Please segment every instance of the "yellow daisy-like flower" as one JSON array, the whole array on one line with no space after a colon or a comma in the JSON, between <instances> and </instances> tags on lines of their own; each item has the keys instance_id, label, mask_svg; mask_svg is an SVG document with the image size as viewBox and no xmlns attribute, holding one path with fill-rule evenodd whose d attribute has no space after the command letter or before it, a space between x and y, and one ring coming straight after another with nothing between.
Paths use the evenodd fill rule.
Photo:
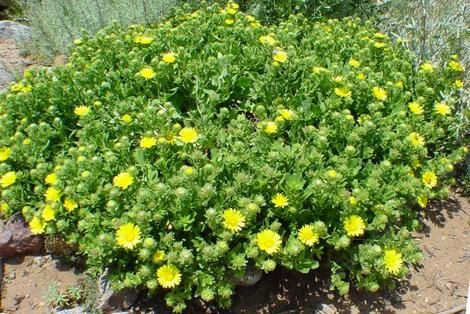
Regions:
<instances>
[{"instance_id":1,"label":"yellow daisy-like flower","mask_svg":"<svg viewBox=\"0 0 470 314\"><path fill-rule=\"evenodd\" d=\"M424 195L421 195L417 197L417 201L418 205L422 208L425 208L426 207L428 202L428 198Z\"/></svg>"},{"instance_id":2,"label":"yellow daisy-like flower","mask_svg":"<svg viewBox=\"0 0 470 314\"><path fill-rule=\"evenodd\" d=\"M134 180L132 175L128 172L122 172L113 178L113 185L122 189L126 189L131 185L133 184Z\"/></svg>"},{"instance_id":3,"label":"yellow daisy-like flower","mask_svg":"<svg viewBox=\"0 0 470 314\"><path fill-rule=\"evenodd\" d=\"M326 173L328 177L332 178L336 178L338 175L338 174L335 170L331 169L330 171L329 169Z\"/></svg>"},{"instance_id":4,"label":"yellow daisy-like flower","mask_svg":"<svg viewBox=\"0 0 470 314\"><path fill-rule=\"evenodd\" d=\"M0 202L0 212L5 214L9 209L11 207L5 202Z\"/></svg>"},{"instance_id":5,"label":"yellow daisy-like flower","mask_svg":"<svg viewBox=\"0 0 470 314\"><path fill-rule=\"evenodd\" d=\"M131 123L133 120L132 116L129 114L125 114L121 117L121 121L122 121L127 124Z\"/></svg>"},{"instance_id":6,"label":"yellow daisy-like flower","mask_svg":"<svg viewBox=\"0 0 470 314\"><path fill-rule=\"evenodd\" d=\"M224 21L226 25L233 25L235 23L234 19L228 18L229 19L225 19L225 21Z\"/></svg>"},{"instance_id":7,"label":"yellow daisy-like flower","mask_svg":"<svg viewBox=\"0 0 470 314\"><path fill-rule=\"evenodd\" d=\"M85 116L89 114L91 110L88 106L77 106L79 107L75 107L74 112L77 116L81 117Z\"/></svg>"},{"instance_id":8,"label":"yellow daisy-like flower","mask_svg":"<svg viewBox=\"0 0 470 314\"><path fill-rule=\"evenodd\" d=\"M403 265L403 263L402 254L393 249L389 249L384 251L384 261L385 267L388 273L395 275L399 273Z\"/></svg>"},{"instance_id":9,"label":"yellow daisy-like flower","mask_svg":"<svg viewBox=\"0 0 470 314\"><path fill-rule=\"evenodd\" d=\"M6 161L10 156L11 153L11 149L8 147L1 147L0 150L0 162Z\"/></svg>"},{"instance_id":10,"label":"yellow daisy-like flower","mask_svg":"<svg viewBox=\"0 0 470 314\"><path fill-rule=\"evenodd\" d=\"M168 64L174 63L176 60L177 54L172 52L167 52L162 55L162 61Z\"/></svg>"},{"instance_id":11,"label":"yellow daisy-like flower","mask_svg":"<svg viewBox=\"0 0 470 314\"><path fill-rule=\"evenodd\" d=\"M434 106L434 108L435 112L439 114L444 116L450 114L451 112L451 108L446 103L442 102L437 102Z\"/></svg>"},{"instance_id":12,"label":"yellow daisy-like flower","mask_svg":"<svg viewBox=\"0 0 470 314\"><path fill-rule=\"evenodd\" d=\"M139 35L134 38L134 42L137 43L145 45L147 45L153 42L153 38L145 35Z\"/></svg>"},{"instance_id":13,"label":"yellow daisy-like flower","mask_svg":"<svg viewBox=\"0 0 470 314\"><path fill-rule=\"evenodd\" d=\"M77 208L78 206L77 202L69 198L66 198L64 201L63 205L65 209L69 212L70 212Z\"/></svg>"},{"instance_id":14,"label":"yellow daisy-like flower","mask_svg":"<svg viewBox=\"0 0 470 314\"><path fill-rule=\"evenodd\" d=\"M298 239L303 243L308 246L312 246L317 243L319 242L319 233L315 232L312 225L304 225L299 231L298 235Z\"/></svg>"},{"instance_id":15,"label":"yellow daisy-like flower","mask_svg":"<svg viewBox=\"0 0 470 314\"><path fill-rule=\"evenodd\" d=\"M184 143L194 143L198 140L199 136L197 130L191 127L185 127L181 129L179 133L179 140Z\"/></svg>"},{"instance_id":16,"label":"yellow daisy-like flower","mask_svg":"<svg viewBox=\"0 0 470 314\"><path fill-rule=\"evenodd\" d=\"M348 236L351 237L360 236L364 234L365 228L365 224L363 219L359 216L355 215L351 215L344 220L343 225L344 228Z\"/></svg>"},{"instance_id":17,"label":"yellow daisy-like flower","mask_svg":"<svg viewBox=\"0 0 470 314\"><path fill-rule=\"evenodd\" d=\"M417 102L410 102L408 105L409 110L414 114L419 115L421 115L424 111L422 106Z\"/></svg>"},{"instance_id":18,"label":"yellow daisy-like flower","mask_svg":"<svg viewBox=\"0 0 470 314\"><path fill-rule=\"evenodd\" d=\"M264 251L268 254L271 255L279 251L282 243L282 240L279 234L271 230L267 229L262 231L257 234L257 244L260 249Z\"/></svg>"},{"instance_id":19,"label":"yellow daisy-like flower","mask_svg":"<svg viewBox=\"0 0 470 314\"><path fill-rule=\"evenodd\" d=\"M424 146L425 145L425 141L423 137L417 133L416 132L412 132L411 134L410 132L409 138L411 142L412 145L416 147L420 146Z\"/></svg>"},{"instance_id":20,"label":"yellow daisy-like flower","mask_svg":"<svg viewBox=\"0 0 470 314\"><path fill-rule=\"evenodd\" d=\"M357 76L357 79L361 80L365 80L366 77L365 76L363 73L359 73Z\"/></svg>"},{"instance_id":21,"label":"yellow daisy-like flower","mask_svg":"<svg viewBox=\"0 0 470 314\"><path fill-rule=\"evenodd\" d=\"M160 267L157 271L157 279L159 284L164 288L173 288L177 286L181 283L181 274L176 266L170 265L165 265Z\"/></svg>"},{"instance_id":22,"label":"yellow daisy-like flower","mask_svg":"<svg viewBox=\"0 0 470 314\"><path fill-rule=\"evenodd\" d=\"M116 232L116 236L117 244L122 247L126 249L132 249L137 246L140 242L141 240L141 236L140 238L141 232L140 227L135 225L132 223L127 223L125 224L120 226Z\"/></svg>"},{"instance_id":23,"label":"yellow daisy-like flower","mask_svg":"<svg viewBox=\"0 0 470 314\"><path fill-rule=\"evenodd\" d=\"M435 187L437 184L437 177L435 173L433 171L427 170L422 175L422 181L426 187L431 188Z\"/></svg>"},{"instance_id":24,"label":"yellow daisy-like flower","mask_svg":"<svg viewBox=\"0 0 470 314\"><path fill-rule=\"evenodd\" d=\"M194 168L190 166L182 166L184 167L183 169L183 173L186 175L190 176L194 174L195 172Z\"/></svg>"},{"instance_id":25,"label":"yellow daisy-like flower","mask_svg":"<svg viewBox=\"0 0 470 314\"><path fill-rule=\"evenodd\" d=\"M55 173L50 173L50 174L46 176L45 180L46 184L51 185L55 185L57 182L57 174Z\"/></svg>"},{"instance_id":26,"label":"yellow daisy-like flower","mask_svg":"<svg viewBox=\"0 0 470 314\"><path fill-rule=\"evenodd\" d=\"M241 230L245 225L245 220L246 220L245 216L239 211L231 208L226 210L223 213L223 226L233 232L237 232Z\"/></svg>"},{"instance_id":27,"label":"yellow daisy-like flower","mask_svg":"<svg viewBox=\"0 0 470 314\"><path fill-rule=\"evenodd\" d=\"M277 123L272 121L267 121L265 125L263 130L265 133L270 135L274 134L278 132L278 127Z\"/></svg>"},{"instance_id":28,"label":"yellow daisy-like flower","mask_svg":"<svg viewBox=\"0 0 470 314\"><path fill-rule=\"evenodd\" d=\"M235 15L237 12L237 10L233 8L230 8L230 7L226 9L226 12L230 15Z\"/></svg>"},{"instance_id":29,"label":"yellow daisy-like flower","mask_svg":"<svg viewBox=\"0 0 470 314\"><path fill-rule=\"evenodd\" d=\"M284 51L283 50L278 48L279 49L276 49L272 58L273 58L273 61L281 63L284 63L288 61L288 54Z\"/></svg>"},{"instance_id":30,"label":"yellow daisy-like flower","mask_svg":"<svg viewBox=\"0 0 470 314\"><path fill-rule=\"evenodd\" d=\"M383 88L376 86L377 87L373 87L372 92L373 96L378 100L380 101L384 101L386 100L388 96L386 90L383 89Z\"/></svg>"},{"instance_id":31,"label":"yellow daisy-like flower","mask_svg":"<svg viewBox=\"0 0 470 314\"><path fill-rule=\"evenodd\" d=\"M22 141L24 142L21 142L25 145L27 145L31 144L31 140L28 138Z\"/></svg>"},{"instance_id":32,"label":"yellow daisy-like flower","mask_svg":"<svg viewBox=\"0 0 470 314\"><path fill-rule=\"evenodd\" d=\"M283 208L287 206L289 204L288 199L286 196L280 193L277 193L271 200L275 207L279 208Z\"/></svg>"},{"instance_id":33,"label":"yellow daisy-like flower","mask_svg":"<svg viewBox=\"0 0 470 314\"><path fill-rule=\"evenodd\" d=\"M263 44L271 46L274 46L276 43L276 41L272 36L268 35L264 36L264 35L259 37L259 41Z\"/></svg>"},{"instance_id":34,"label":"yellow daisy-like flower","mask_svg":"<svg viewBox=\"0 0 470 314\"><path fill-rule=\"evenodd\" d=\"M421 65L420 68L423 72L429 73L433 73L434 71L434 66L430 63L425 63Z\"/></svg>"},{"instance_id":35,"label":"yellow daisy-like flower","mask_svg":"<svg viewBox=\"0 0 470 314\"><path fill-rule=\"evenodd\" d=\"M250 15L246 15L245 18L246 16L247 21L251 22L255 22L256 20L256 18Z\"/></svg>"},{"instance_id":36,"label":"yellow daisy-like flower","mask_svg":"<svg viewBox=\"0 0 470 314\"><path fill-rule=\"evenodd\" d=\"M55 220L56 216L56 212L54 208L48 204L43 208L42 215L42 217L46 222L49 221Z\"/></svg>"},{"instance_id":37,"label":"yellow daisy-like flower","mask_svg":"<svg viewBox=\"0 0 470 314\"><path fill-rule=\"evenodd\" d=\"M35 234L35 235L44 233L45 229L45 225L43 221L37 217L33 217L33 218L29 223L29 227L32 233Z\"/></svg>"},{"instance_id":38,"label":"yellow daisy-like flower","mask_svg":"<svg viewBox=\"0 0 470 314\"><path fill-rule=\"evenodd\" d=\"M344 77L340 75L336 76L335 76L331 79L335 82L338 83L344 80Z\"/></svg>"},{"instance_id":39,"label":"yellow daisy-like flower","mask_svg":"<svg viewBox=\"0 0 470 314\"><path fill-rule=\"evenodd\" d=\"M355 59L350 59L348 63L350 66L356 68L360 66L361 65L360 61L359 61Z\"/></svg>"},{"instance_id":40,"label":"yellow daisy-like flower","mask_svg":"<svg viewBox=\"0 0 470 314\"><path fill-rule=\"evenodd\" d=\"M16 172L11 171L6 173L1 177L0 178L0 184L2 188L5 188L15 183L17 178Z\"/></svg>"},{"instance_id":41,"label":"yellow daisy-like flower","mask_svg":"<svg viewBox=\"0 0 470 314\"><path fill-rule=\"evenodd\" d=\"M157 139L154 137L144 136L146 137L141 138L140 143L140 147L143 148L151 148L157 144Z\"/></svg>"},{"instance_id":42,"label":"yellow daisy-like flower","mask_svg":"<svg viewBox=\"0 0 470 314\"><path fill-rule=\"evenodd\" d=\"M381 42L375 42L374 45L374 47L380 49L385 47L386 45L385 43Z\"/></svg>"},{"instance_id":43,"label":"yellow daisy-like flower","mask_svg":"<svg viewBox=\"0 0 470 314\"><path fill-rule=\"evenodd\" d=\"M343 98L350 97L352 96L352 92L346 87L339 87L334 89L334 93L338 96Z\"/></svg>"},{"instance_id":44,"label":"yellow daisy-like flower","mask_svg":"<svg viewBox=\"0 0 470 314\"><path fill-rule=\"evenodd\" d=\"M158 263L164 260L165 256L165 252L162 250L158 250L153 254L152 259L152 260L154 263Z\"/></svg>"},{"instance_id":45,"label":"yellow daisy-like flower","mask_svg":"<svg viewBox=\"0 0 470 314\"><path fill-rule=\"evenodd\" d=\"M460 89L464 87L464 82L461 80L457 80L454 82L454 86L459 89Z\"/></svg>"},{"instance_id":46,"label":"yellow daisy-like flower","mask_svg":"<svg viewBox=\"0 0 470 314\"><path fill-rule=\"evenodd\" d=\"M294 119L295 117L295 112L293 110L285 109L281 109L279 112L280 116L284 119L289 121Z\"/></svg>"},{"instance_id":47,"label":"yellow daisy-like flower","mask_svg":"<svg viewBox=\"0 0 470 314\"><path fill-rule=\"evenodd\" d=\"M463 66L458 62L454 60L452 60L448 63L448 67L453 71L458 72L463 72L465 69L465 67Z\"/></svg>"},{"instance_id":48,"label":"yellow daisy-like flower","mask_svg":"<svg viewBox=\"0 0 470 314\"><path fill-rule=\"evenodd\" d=\"M320 66L315 66L312 68L312 72L315 74L320 74L326 72L328 72L328 69L325 68Z\"/></svg>"},{"instance_id":49,"label":"yellow daisy-like flower","mask_svg":"<svg viewBox=\"0 0 470 314\"><path fill-rule=\"evenodd\" d=\"M145 67L139 71L139 75L144 78L144 79L149 80L155 77L156 75L155 71L150 67Z\"/></svg>"},{"instance_id":50,"label":"yellow daisy-like flower","mask_svg":"<svg viewBox=\"0 0 470 314\"><path fill-rule=\"evenodd\" d=\"M51 202L55 202L59 200L60 198L60 191L53 187L49 187L48 189L47 187L45 194L44 194L46 201Z\"/></svg>"}]
</instances>

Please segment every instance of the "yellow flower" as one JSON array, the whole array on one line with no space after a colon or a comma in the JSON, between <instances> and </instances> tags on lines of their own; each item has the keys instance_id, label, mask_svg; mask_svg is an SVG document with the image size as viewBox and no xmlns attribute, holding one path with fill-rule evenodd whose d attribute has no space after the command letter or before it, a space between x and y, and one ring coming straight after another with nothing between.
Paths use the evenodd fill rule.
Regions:
<instances>
[{"instance_id":1,"label":"yellow flower","mask_svg":"<svg viewBox=\"0 0 470 314\"><path fill-rule=\"evenodd\" d=\"M298 235L298 239L303 243L308 246L312 246L317 243L319 242L319 233L315 232L312 225L304 225L299 231Z\"/></svg>"},{"instance_id":2,"label":"yellow flower","mask_svg":"<svg viewBox=\"0 0 470 314\"><path fill-rule=\"evenodd\" d=\"M329 169L326 173L328 177L332 178L336 178L338 175L338 174L335 170L331 169L330 171Z\"/></svg>"},{"instance_id":3,"label":"yellow flower","mask_svg":"<svg viewBox=\"0 0 470 314\"><path fill-rule=\"evenodd\" d=\"M364 220L359 216L355 215L351 215L344 220L343 225L346 232L349 237L351 237L360 236L364 234L365 226Z\"/></svg>"},{"instance_id":4,"label":"yellow flower","mask_svg":"<svg viewBox=\"0 0 470 314\"><path fill-rule=\"evenodd\" d=\"M165 265L160 267L157 271L157 279L159 284L164 288L173 288L177 286L181 283L181 274L176 266L170 265Z\"/></svg>"},{"instance_id":5,"label":"yellow flower","mask_svg":"<svg viewBox=\"0 0 470 314\"><path fill-rule=\"evenodd\" d=\"M283 208L287 206L289 204L288 199L286 196L280 193L277 193L271 200L271 201L275 206L275 207L279 208Z\"/></svg>"},{"instance_id":6,"label":"yellow flower","mask_svg":"<svg viewBox=\"0 0 470 314\"><path fill-rule=\"evenodd\" d=\"M231 208L226 210L223 213L223 226L233 232L237 232L241 230L245 225L245 220L246 220L245 216L239 211Z\"/></svg>"},{"instance_id":7,"label":"yellow flower","mask_svg":"<svg viewBox=\"0 0 470 314\"><path fill-rule=\"evenodd\" d=\"M228 8L231 8L237 10L239 9L239 5L236 2L230 1L229 2L227 5Z\"/></svg>"},{"instance_id":8,"label":"yellow flower","mask_svg":"<svg viewBox=\"0 0 470 314\"><path fill-rule=\"evenodd\" d=\"M140 147L143 148L151 148L157 144L157 141L155 137L152 137L146 136L142 138L141 137L140 143Z\"/></svg>"},{"instance_id":9,"label":"yellow flower","mask_svg":"<svg viewBox=\"0 0 470 314\"><path fill-rule=\"evenodd\" d=\"M189 166L183 166L183 172L184 174L189 176L193 175L195 171L193 167Z\"/></svg>"},{"instance_id":10,"label":"yellow flower","mask_svg":"<svg viewBox=\"0 0 470 314\"><path fill-rule=\"evenodd\" d=\"M423 108L419 103L415 102L410 102L408 105L408 107L413 114L420 115L424 112Z\"/></svg>"},{"instance_id":11,"label":"yellow flower","mask_svg":"<svg viewBox=\"0 0 470 314\"><path fill-rule=\"evenodd\" d=\"M450 114L451 112L451 108L446 103L442 102L437 102L434 106L434 108L435 112L439 114L444 116Z\"/></svg>"},{"instance_id":12,"label":"yellow flower","mask_svg":"<svg viewBox=\"0 0 470 314\"><path fill-rule=\"evenodd\" d=\"M271 46L274 46L276 43L276 41L272 36L268 35L264 36L264 35L259 37L259 41L263 44Z\"/></svg>"},{"instance_id":13,"label":"yellow flower","mask_svg":"<svg viewBox=\"0 0 470 314\"><path fill-rule=\"evenodd\" d=\"M396 87L400 89L404 88L403 87L403 82L402 81L398 81L393 85Z\"/></svg>"},{"instance_id":14,"label":"yellow flower","mask_svg":"<svg viewBox=\"0 0 470 314\"><path fill-rule=\"evenodd\" d=\"M25 145L29 145L31 142L32 141L28 138L26 139L24 139L22 143Z\"/></svg>"},{"instance_id":15,"label":"yellow flower","mask_svg":"<svg viewBox=\"0 0 470 314\"><path fill-rule=\"evenodd\" d=\"M281 63L284 63L288 61L288 55L286 52L279 48L278 48L274 51L273 60L273 61Z\"/></svg>"},{"instance_id":16,"label":"yellow flower","mask_svg":"<svg viewBox=\"0 0 470 314\"><path fill-rule=\"evenodd\" d=\"M340 75L336 76L332 78L333 81L338 83L344 80L344 77Z\"/></svg>"},{"instance_id":17,"label":"yellow flower","mask_svg":"<svg viewBox=\"0 0 470 314\"><path fill-rule=\"evenodd\" d=\"M153 254L152 259L152 260L154 263L158 263L164 260L165 256L165 254L163 250L158 250Z\"/></svg>"},{"instance_id":18,"label":"yellow flower","mask_svg":"<svg viewBox=\"0 0 470 314\"><path fill-rule=\"evenodd\" d=\"M57 177L56 173L50 173L50 174L46 176L45 180L46 184L53 185L55 185L57 182Z\"/></svg>"},{"instance_id":19,"label":"yellow flower","mask_svg":"<svg viewBox=\"0 0 470 314\"><path fill-rule=\"evenodd\" d=\"M387 94L386 90L382 89L384 88L379 87L375 86L377 87L373 87L372 93L375 98L380 101L384 101L386 100L388 95Z\"/></svg>"},{"instance_id":20,"label":"yellow flower","mask_svg":"<svg viewBox=\"0 0 470 314\"><path fill-rule=\"evenodd\" d=\"M282 240L279 234L271 230L267 229L262 231L257 234L257 244L260 249L264 251L268 254L271 255L279 251L282 243Z\"/></svg>"},{"instance_id":21,"label":"yellow flower","mask_svg":"<svg viewBox=\"0 0 470 314\"><path fill-rule=\"evenodd\" d=\"M199 136L197 130L191 127L185 127L181 129L179 133L179 140L183 142L184 143L194 143L198 140Z\"/></svg>"},{"instance_id":22,"label":"yellow flower","mask_svg":"<svg viewBox=\"0 0 470 314\"><path fill-rule=\"evenodd\" d=\"M113 178L113 185L120 188L125 189L126 189L131 185L133 184L134 180L132 175L128 172L122 172Z\"/></svg>"},{"instance_id":23,"label":"yellow flower","mask_svg":"<svg viewBox=\"0 0 470 314\"><path fill-rule=\"evenodd\" d=\"M459 62L452 60L448 63L449 68L453 71L458 72L463 72L465 69L466 68L459 63Z\"/></svg>"},{"instance_id":24,"label":"yellow flower","mask_svg":"<svg viewBox=\"0 0 470 314\"><path fill-rule=\"evenodd\" d=\"M385 47L386 45L385 43L379 42L374 42L374 47L378 48L380 49Z\"/></svg>"},{"instance_id":25,"label":"yellow flower","mask_svg":"<svg viewBox=\"0 0 470 314\"><path fill-rule=\"evenodd\" d=\"M77 202L71 199L67 198L64 201L63 205L65 209L69 212L70 212L77 208L78 206Z\"/></svg>"},{"instance_id":26,"label":"yellow flower","mask_svg":"<svg viewBox=\"0 0 470 314\"><path fill-rule=\"evenodd\" d=\"M151 67L145 67L139 71L139 75L143 77L144 79L149 80L155 77L156 75L154 71Z\"/></svg>"},{"instance_id":27,"label":"yellow flower","mask_svg":"<svg viewBox=\"0 0 470 314\"><path fill-rule=\"evenodd\" d=\"M55 202L59 200L60 198L60 191L52 187L48 187L50 188L47 188L45 194L44 194L46 201L51 202Z\"/></svg>"},{"instance_id":28,"label":"yellow flower","mask_svg":"<svg viewBox=\"0 0 470 314\"><path fill-rule=\"evenodd\" d=\"M422 175L422 181L426 187L431 188L435 187L437 184L437 177L435 173L433 171L427 170Z\"/></svg>"},{"instance_id":29,"label":"yellow flower","mask_svg":"<svg viewBox=\"0 0 470 314\"><path fill-rule=\"evenodd\" d=\"M177 54L172 52L168 52L163 54L162 59L164 62L168 64L173 63L176 61Z\"/></svg>"},{"instance_id":30,"label":"yellow flower","mask_svg":"<svg viewBox=\"0 0 470 314\"><path fill-rule=\"evenodd\" d=\"M121 118L122 121L127 124L131 123L133 119L132 120L132 116L128 114L124 114Z\"/></svg>"},{"instance_id":31,"label":"yellow flower","mask_svg":"<svg viewBox=\"0 0 470 314\"><path fill-rule=\"evenodd\" d=\"M281 109L279 112L280 116L284 119L289 121L294 119L295 115L295 112L291 110L287 109Z\"/></svg>"},{"instance_id":32,"label":"yellow flower","mask_svg":"<svg viewBox=\"0 0 470 314\"><path fill-rule=\"evenodd\" d=\"M360 66L361 65L360 61L359 61L355 59L350 59L348 63L350 66L356 68Z\"/></svg>"},{"instance_id":33,"label":"yellow flower","mask_svg":"<svg viewBox=\"0 0 470 314\"><path fill-rule=\"evenodd\" d=\"M420 68L423 72L429 73L433 73L434 71L434 66L430 63L425 63L421 65Z\"/></svg>"},{"instance_id":34,"label":"yellow flower","mask_svg":"<svg viewBox=\"0 0 470 314\"><path fill-rule=\"evenodd\" d=\"M141 233L140 227L135 225L132 223L127 223L125 224L120 226L116 232L116 236L117 244L122 247L126 249L132 249L138 245L140 243L141 239L140 237Z\"/></svg>"},{"instance_id":35,"label":"yellow flower","mask_svg":"<svg viewBox=\"0 0 470 314\"><path fill-rule=\"evenodd\" d=\"M312 69L312 71L314 74L318 74L326 72L328 72L328 70L326 68L318 66L314 66Z\"/></svg>"},{"instance_id":36,"label":"yellow flower","mask_svg":"<svg viewBox=\"0 0 470 314\"><path fill-rule=\"evenodd\" d=\"M356 197L352 196L351 195L348 199L348 203L352 206L353 206L353 207L357 205L358 202Z\"/></svg>"},{"instance_id":37,"label":"yellow flower","mask_svg":"<svg viewBox=\"0 0 470 314\"><path fill-rule=\"evenodd\" d=\"M464 82L461 80L456 80L454 83L455 87L459 89L463 88L464 86Z\"/></svg>"},{"instance_id":38,"label":"yellow flower","mask_svg":"<svg viewBox=\"0 0 470 314\"><path fill-rule=\"evenodd\" d=\"M225 19L225 24L228 25L233 25L235 21L233 19L229 18L227 19Z\"/></svg>"},{"instance_id":39,"label":"yellow flower","mask_svg":"<svg viewBox=\"0 0 470 314\"><path fill-rule=\"evenodd\" d=\"M32 233L38 235L36 234L40 234L44 233L45 226L43 221L37 217L33 217L33 219L29 222L29 226Z\"/></svg>"},{"instance_id":40,"label":"yellow flower","mask_svg":"<svg viewBox=\"0 0 470 314\"><path fill-rule=\"evenodd\" d=\"M265 133L270 134L268 135L274 134L278 132L278 126L276 122L268 121L268 123L267 121L263 130Z\"/></svg>"},{"instance_id":41,"label":"yellow flower","mask_svg":"<svg viewBox=\"0 0 470 314\"><path fill-rule=\"evenodd\" d=\"M411 134L410 132L409 138L411 142L412 145L416 147L425 145L425 142L423 137L417 133L416 132L412 132Z\"/></svg>"},{"instance_id":42,"label":"yellow flower","mask_svg":"<svg viewBox=\"0 0 470 314\"><path fill-rule=\"evenodd\" d=\"M261 23L258 21L254 21L256 22L253 22L249 25L253 28L259 28L261 27Z\"/></svg>"},{"instance_id":43,"label":"yellow flower","mask_svg":"<svg viewBox=\"0 0 470 314\"><path fill-rule=\"evenodd\" d=\"M419 206L423 208L425 208L427 205L428 199L425 195L421 195L417 197L417 201Z\"/></svg>"},{"instance_id":44,"label":"yellow flower","mask_svg":"<svg viewBox=\"0 0 470 314\"><path fill-rule=\"evenodd\" d=\"M256 20L256 18L250 15L246 15L246 17L247 21L251 22L255 22Z\"/></svg>"},{"instance_id":45,"label":"yellow flower","mask_svg":"<svg viewBox=\"0 0 470 314\"><path fill-rule=\"evenodd\" d=\"M341 87L339 88L335 88L334 91L336 95L343 98L350 97L352 96L352 92L346 87Z\"/></svg>"},{"instance_id":46,"label":"yellow flower","mask_svg":"<svg viewBox=\"0 0 470 314\"><path fill-rule=\"evenodd\" d=\"M227 7L226 12L231 15L235 15L237 12L237 10L232 8L228 8Z\"/></svg>"},{"instance_id":47,"label":"yellow flower","mask_svg":"<svg viewBox=\"0 0 470 314\"><path fill-rule=\"evenodd\" d=\"M1 177L0 178L0 184L2 188L5 188L15 183L17 178L16 172L11 171L9 172L8 172Z\"/></svg>"},{"instance_id":48,"label":"yellow flower","mask_svg":"<svg viewBox=\"0 0 470 314\"><path fill-rule=\"evenodd\" d=\"M10 156L11 153L11 149L8 147L1 147L0 150L0 162L6 161Z\"/></svg>"},{"instance_id":49,"label":"yellow flower","mask_svg":"<svg viewBox=\"0 0 470 314\"><path fill-rule=\"evenodd\" d=\"M137 43L144 44L142 45L147 45L153 42L153 38L145 35L139 35L134 38L134 42Z\"/></svg>"},{"instance_id":50,"label":"yellow flower","mask_svg":"<svg viewBox=\"0 0 470 314\"><path fill-rule=\"evenodd\" d=\"M388 272L395 275L399 273L403 265L403 263L402 254L393 249L389 249L384 251L384 262L387 272Z\"/></svg>"},{"instance_id":51,"label":"yellow flower","mask_svg":"<svg viewBox=\"0 0 470 314\"><path fill-rule=\"evenodd\" d=\"M56 213L53 207L48 204L43 208L42 214L42 218L47 222L48 221L55 220Z\"/></svg>"},{"instance_id":52,"label":"yellow flower","mask_svg":"<svg viewBox=\"0 0 470 314\"><path fill-rule=\"evenodd\" d=\"M79 107L75 107L74 112L77 116L81 117L86 115L90 113L91 109L87 106L77 106Z\"/></svg>"}]
</instances>

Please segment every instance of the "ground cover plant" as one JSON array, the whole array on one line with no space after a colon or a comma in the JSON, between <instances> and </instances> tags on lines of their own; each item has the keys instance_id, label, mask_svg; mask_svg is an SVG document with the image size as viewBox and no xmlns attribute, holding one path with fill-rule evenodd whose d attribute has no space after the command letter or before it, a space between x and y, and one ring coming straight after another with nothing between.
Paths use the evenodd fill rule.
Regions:
<instances>
[{"instance_id":1,"label":"ground cover plant","mask_svg":"<svg viewBox=\"0 0 470 314\"><path fill-rule=\"evenodd\" d=\"M61 235L86 258L90 273L99 273L109 267L109 276L116 289L145 286L151 293L165 289L167 303L176 312L183 312L186 301L197 297L229 307L234 283L252 265L268 273L279 266L306 273L324 263L331 267L332 286L346 294L351 285L372 291L393 285L422 257L409 233L418 227L418 207L425 207L429 200L448 196L449 173L466 152L457 135L464 122L455 116L456 101L462 91L462 67L456 55L441 64L425 62L415 69L412 54L366 23L350 19L314 23L297 15L276 26L264 26L252 16L239 12L238 5L230 2L224 9L217 5L176 17L152 27L136 25L124 30L115 24L94 36L77 39L68 64L50 69L30 70L0 98L0 182L2 215L21 211L35 234Z\"/></svg>"}]
</instances>

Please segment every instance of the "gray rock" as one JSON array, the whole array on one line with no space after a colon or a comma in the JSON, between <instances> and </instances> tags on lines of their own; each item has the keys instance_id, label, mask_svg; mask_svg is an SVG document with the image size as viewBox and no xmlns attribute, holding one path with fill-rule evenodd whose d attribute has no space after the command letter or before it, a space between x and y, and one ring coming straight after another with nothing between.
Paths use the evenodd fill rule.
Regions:
<instances>
[{"instance_id":1,"label":"gray rock","mask_svg":"<svg viewBox=\"0 0 470 314\"><path fill-rule=\"evenodd\" d=\"M86 313L82 307L74 307L76 308L62 310L57 312L54 313L56 314L86 314Z\"/></svg>"},{"instance_id":2,"label":"gray rock","mask_svg":"<svg viewBox=\"0 0 470 314\"><path fill-rule=\"evenodd\" d=\"M8 258L19 255L31 253L36 253L42 250L43 246L43 238L40 236L32 234L26 222L19 212L11 216L0 236L0 257Z\"/></svg>"},{"instance_id":3,"label":"gray rock","mask_svg":"<svg viewBox=\"0 0 470 314\"><path fill-rule=\"evenodd\" d=\"M135 302L140 292L137 289L127 288L120 291L114 291L111 286L107 278L107 271L98 278L99 289L101 296L98 302L98 309L99 309L106 313L109 312L123 310L130 308Z\"/></svg>"},{"instance_id":4,"label":"gray rock","mask_svg":"<svg viewBox=\"0 0 470 314\"><path fill-rule=\"evenodd\" d=\"M14 78L12 75L2 63L0 61L0 91L6 88L10 82L14 80ZM0 225L0 233L3 229Z\"/></svg>"},{"instance_id":5,"label":"gray rock","mask_svg":"<svg viewBox=\"0 0 470 314\"><path fill-rule=\"evenodd\" d=\"M12 21L5 20L0 22L0 39L6 40L10 39L20 43L27 43L31 41L31 32L29 27L19 23Z\"/></svg>"}]
</instances>

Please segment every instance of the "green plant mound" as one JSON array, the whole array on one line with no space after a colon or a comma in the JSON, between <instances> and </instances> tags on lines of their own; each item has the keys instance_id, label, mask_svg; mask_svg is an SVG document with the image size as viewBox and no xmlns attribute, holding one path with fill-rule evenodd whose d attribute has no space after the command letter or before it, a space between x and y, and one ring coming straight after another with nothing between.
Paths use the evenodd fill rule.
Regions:
<instances>
[{"instance_id":1,"label":"green plant mound","mask_svg":"<svg viewBox=\"0 0 470 314\"><path fill-rule=\"evenodd\" d=\"M346 294L350 284L373 291L382 286L393 286L421 256L409 232L418 226L418 207L425 207L429 199L445 197L449 193L446 183L453 164L461 159L466 149L458 147L456 107L461 69L455 57L444 65L423 64L414 70L411 54L368 25L352 19L313 23L295 16L278 26L266 27L238 10L234 3L225 8L214 6L152 27L134 26L125 31L116 26L104 30L95 37L78 40L70 61L65 66L26 72L24 78L0 96L0 172L1 206L4 216L21 210L35 234L60 235L86 258L90 271L97 273L109 267L110 277L116 288L145 287L152 291L166 291L166 301L177 312L184 311L185 301L197 297L229 307L234 285L250 266L269 272L280 266L306 273L326 262L332 269L332 285Z\"/></svg>"}]
</instances>

